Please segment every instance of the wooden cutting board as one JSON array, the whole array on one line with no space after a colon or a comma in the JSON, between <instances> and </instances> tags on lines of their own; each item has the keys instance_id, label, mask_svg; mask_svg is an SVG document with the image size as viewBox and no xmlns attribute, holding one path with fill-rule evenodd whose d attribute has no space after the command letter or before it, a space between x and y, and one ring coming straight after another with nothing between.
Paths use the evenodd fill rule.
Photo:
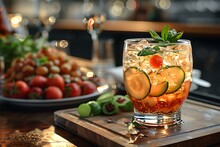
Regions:
<instances>
[{"instance_id":1,"label":"wooden cutting board","mask_svg":"<svg viewBox=\"0 0 220 147\"><path fill-rule=\"evenodd\" d=\"M56 124L70 131L74 134L76 134L100 146L111 147L124 146L128 147L147 146L199 146L216 145L220 145L220 108L218 107L190 100L187 100L183 106L182 111L182 116L183 124L166 127L150 127L144 128L145 136L140 139L136 142L132 144L129 143L129 136L127 128L126 123L131 121L132 116L132 112L128 113L122 112L116 115L110 116L99 116L84 118L79 118L75 108L56 111L54 114L54 119Z\"/></svg>"}]
</instances>

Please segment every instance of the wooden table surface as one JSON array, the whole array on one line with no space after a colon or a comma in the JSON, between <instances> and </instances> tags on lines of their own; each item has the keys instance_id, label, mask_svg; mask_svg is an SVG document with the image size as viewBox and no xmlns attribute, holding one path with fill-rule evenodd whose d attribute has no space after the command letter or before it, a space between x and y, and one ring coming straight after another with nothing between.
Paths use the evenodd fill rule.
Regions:
<instances>
[{"instance_id":1,"label":"wooden table surface","mask_svg":"<svg viewBox=\"0 0 220 147\"><path fill-rule=\"evenodd\" d=\"M55 141L53 142L62 143L60 146L68 146L73 147L77 146L82 147L94 147L98 145L93 144L86 139L80 138L77 134L71 133L66 130L55 125L54 116L54 112L63 109L40 109L42 108L29 109L21 108L23 107L12 106L0 102L0 143L1 147L31 147L29 146L38 147L47 147L40 144L33 146L33 142L37 139L33 140L26 140L25 142L18 137L15 137L8 141L13 142L9 145L6 145L10 142L7 142L11 135L15 134L19 132L23 132L27 133L37 129L44 131L45 130L49 132L52 130L52 133L60 137L59 139L55 139ZM204 143L205 144L211 144L216 147L220 145L218 140L220 133L216 133L216 130L214 130L212 135L207 135L207 137L202 137L200 141L200 145ZM213 115L219 113L220 107L215 107L209 111L213 113ZM210 120L207 124L218 123L218 117ZM201 120L197 120L194 125L199 125ZM195 145L199 143L192 140ZM60 141L60 138L65 140ZM193 132L191 134L193 137ZM31 143L31 145L26 143ZM198 129L201 131L202 129ZM17 142L13 141L16 140Z\"/></svg>"},{"instance_id":2,"label":"wooden table surface","mask_svg":"<svg viewBox=\"0 0 220 147\"><path fill-rule=\"evenodd\" d=\"M54 112L57 110L45 109L44 110L36 109L32 110L19 107L12 106L0 102L0 146L6 146L5 143L5 138L12 134L16 132L29 132L36 129L44 130L49 128L53 128L55 133L59 136L60 136L70 142L70 144L73 144L80 147L80 146L84 147L89 146L93 147L94 145L83 139L59 127L54 124ZM24 147L25 146L23 143L22 145L18 144L17 145L13 145L13 147L16 146L20 146ZM25 142L26 146L30 146L26 144Z\"/></svg>"},{"instance_id":3,"label":"wooden table surface","mask_svg":"<svg viewBox=\"0 0 220 147\"><path fill-rule=\"evenodd\" d=\"M108 116L99 116L91 117L80 119L75 108L73 109L67 109L55 112L55 122L66 129L75 133L101 146L110 147L119 147L123 146L130 147L153 147L157 146L180 147L196 147L209 146L215 147L220 146L220 108L215 106L187 99L182 107L181 112L181 116L183 123L171 126L157 127L139 127L135 128L140 132L136 134L128 134L128 129L125 124L132 120L133 112L120 112L116 115ZM136 140L134 144L127 143L138 136L142 133L141 137ZM112 120L109 124L108 120Z\"/></svg>"},{"instance_id":4,"label":"wooden table surface","mask_svg":"<svg viewBox=\"0 0 220 147\"><path fill-rule=\"evenodd\" d=\"M55 136L60 136L53 140L52 140L60 146L70 146L89 147L93 147L97 146L88 141L90 139L84 139L73 133L71 133L64 129L55 125L54 116L54 112L58 110L65 109L63 108L58 108L54 109L50 108L45 109L39 108L29 109L19 106L15 106L9 105L0 101L0 147L28 147L33 146L40 147L44 146L41 144L33 145L33 143L36 143L36 140L41 142L46 143L50 142L46 140L39 140L34 133L39 133L36 129L40 130L40 134L45 136L53 134ZM220 131L216 130L215 129L215 133L213 130L211 137L206 137L202 138L200 144L204 144L208 144L212 143L212 146L219 146ZM213 107L215 111L210 111L207 118L208 119L216 114L220 115L220 107ZM218 124L219 127L219 117L217 118L208 120L207 124ZM29 132L32 132L32 139L26 140L21 140L24 138L18 138L23 136L28 137L30 136ZM85 60L83 63L80 59L80 63L84 66L88 67L87 66L89 62ZM197 119L193 125L198 125L202 119ZM20 135L19 137L13 136L13 134ZM194 144L197 144L197 140L195 140ZM27 143L30 141L31 145ZM58 144L62 142L64 144Z\"/></svg>"},{"instance_id":5,"label":"wooden table surface","mask_svg":"<svg viewBox=\"0 0 220 147\"><path fill-rule=\"evenodd\" d=\"M49 109L42 108L44 109L40 108L29 109L19 106L10 105L6 104L1 101L0 102L0 146L2 147L6 146L5 143L5 138L9 136L9 135L19 131L22 132L30 132L33 130L37 129L44 130L52 128L55 129L51 131L60 136L76 146L83 147L87 147L87 146L91 147L96 146L82 138L67 131L66 130L55 125L54 120L54 112L58 110L67 108L69 107L59 108L47 108ZM79 66L86 67L90 68L92 66L91 61L75 57L71 57L78 63ZM16 145L16 147L24 147L25 145L23 144L21 145ZM29 147L29 144L25 146ZM13 147L15 146L14 144Z\"/></svg>"}]
</instances>

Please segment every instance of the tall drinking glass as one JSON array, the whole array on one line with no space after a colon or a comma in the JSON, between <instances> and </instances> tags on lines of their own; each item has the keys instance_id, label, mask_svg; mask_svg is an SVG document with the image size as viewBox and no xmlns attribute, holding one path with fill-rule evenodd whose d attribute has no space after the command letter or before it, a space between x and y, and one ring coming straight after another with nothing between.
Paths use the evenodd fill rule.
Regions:
<instances>
[{"instance_id":1,"label":"tall drinking glass","mask_svg":"<svg viewBox=\"0 0 220 147\"><path fill-rule=\"evenodd\" d=\"M129 97L133 103L134 109L134 121L144 125L151 126L160 126L178 124L182 122L181 117L181 107L188 95L190 88L192 80L192 70L193 66L191 42L189 40L179 39L176 43L172 43L165 45L157 44L153 39L149 38L142 38L138 39L129 39L125 40L124 44L123 61L123 67L125 87Z\"/></svg>"}]
</instances>

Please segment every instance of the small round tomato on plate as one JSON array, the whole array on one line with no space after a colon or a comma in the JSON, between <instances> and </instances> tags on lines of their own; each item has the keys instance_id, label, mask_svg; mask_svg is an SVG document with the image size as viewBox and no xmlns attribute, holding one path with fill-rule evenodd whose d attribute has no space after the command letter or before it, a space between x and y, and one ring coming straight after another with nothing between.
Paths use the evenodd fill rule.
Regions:
<instances>
[{"instance_id":1,"label":"small round tomato on plate","mask_svg":"<svg viewBox=\"0 0 220 147\"><path fill-rule=\"evenodd\" d=\"M83 81L81 85L82 93L82 95L90 94L95 92L97 90L97 86L95 85L96 84L90 81Z\"/></svg>"},{"instance_id":2,"label":"small round tomato on plate","mask_svg":"<svg viewBox=\"0 0 220 147\"><path fill-rule=\"evenodd\" d=\"M31 88L28 94L28 98L31 99L42 99L43 97L43 90L39 87L34 87L32 88Z\"/></svg>"},{"instance_id":3,"label":"small round tomato on plate","mask_svg":"<svg viewBox=\"0 0 220 147\"><path fill-rule=\"evenodd\" d=\"M48 76L47 83L47 87L51 86L55 86L59 88L63 91L64 91L64 87L65 83L64 79L61 75L57 74L55 74L51 75L49 78Z\"/></svg>"},{"instance_id":4,"label":"small round tomato on plate","mask_svg":"<svg viewBox=\"0 0 220 147\"><path fill-rule=\"evenodd\" d=\"M65 93L65 97L74 97L82 95L81 94L81 87L76 83L68 83L70 84L66 84L65 88L65 92L63 93Z\"/></svg>"},{"instance_id":5,"label":"small round tomato on plate","mask_svg":"<svg viewBox=\"0 0 220 147\"><path fill-rule=\"evenodd\" d=\"M62 90L59 88L55 86L51 86L47 87L45 91L45 95L46 99L62 99L63 95Z\"/></svg>"},{"instance_id":6,"label":"small round tomato on plate","mask_svg":"<svg viewBox=\"0 0 220 147\"><path fill-rule=\"evenodd\" d=\"M39 75L36 75L30 82L30 86L33 87L37 87L44 88L46 86L47 82L47 78L43 76Z\"/></svg>"},{"instance_id":7,"label":"small round tomato on plate","mask_svg":"<svg viewBox=\"0 0 220 147\"><path fill-rule=\"evenodd\" d=\"M28 93L29 93L30 89L30 88L26 82L19 80L20 81L16 81L16 82L12 87L10 91L10 97L15 98L26 98Z\"/></svg>"}]
</instances>

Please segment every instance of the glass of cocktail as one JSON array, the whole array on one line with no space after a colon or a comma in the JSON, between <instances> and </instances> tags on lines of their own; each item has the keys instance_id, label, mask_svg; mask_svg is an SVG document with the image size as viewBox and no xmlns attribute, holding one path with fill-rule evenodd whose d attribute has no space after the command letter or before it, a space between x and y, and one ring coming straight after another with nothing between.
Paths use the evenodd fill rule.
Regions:
<instances>
[{"instance_id":1,"label":"glass of cocktail","mask_svg":"<svg viewBox=\"0 0 220 147\"><path fill-rule=\"evenodd\" d=\"M181 117L181 107L187 97L188 96L192 80L192 68L193 63L192 58L192 49L191 44L189 40L179 39L180 35L173 42L164 40L163 42L158 42L151 38L147 38L127 39L124 43L123 62L124 82L127 93L133 104L134 108L134 121L144 125L153 126L160 126L178 124L182 122Z\"/></svg>"}]
</instances>

